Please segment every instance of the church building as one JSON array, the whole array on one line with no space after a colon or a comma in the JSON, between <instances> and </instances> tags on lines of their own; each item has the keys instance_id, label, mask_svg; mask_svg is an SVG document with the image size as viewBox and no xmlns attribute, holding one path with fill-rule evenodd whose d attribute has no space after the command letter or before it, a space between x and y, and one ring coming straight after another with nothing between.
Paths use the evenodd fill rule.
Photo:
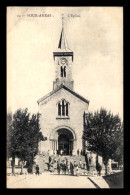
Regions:
<instances>
[{"instance_id":1,"label":"church building","mask_svg":"<svg viewBox=\"0 0 130 195\"><path fill-rule=\"evenodd\" d=\"M47 136L47 141L41 141L39 144L39 153L47 153L49 152L52 156L58 154L62 150L64 155L76 155L78 150L84 152L84 142L82 138L84 129L84 113L88 111L89 101L74 91L74 83L72 75L72 69L74 65L74 53L70 50L65 36L64 29L63 20L62 22L62 28L58 46L57 50L53 52L53 56L55 69L55 79L53 82L53 87L52 91L37 101L39 108L39 120L41 131L46 138Z\"/></svg>"}]
</instances>

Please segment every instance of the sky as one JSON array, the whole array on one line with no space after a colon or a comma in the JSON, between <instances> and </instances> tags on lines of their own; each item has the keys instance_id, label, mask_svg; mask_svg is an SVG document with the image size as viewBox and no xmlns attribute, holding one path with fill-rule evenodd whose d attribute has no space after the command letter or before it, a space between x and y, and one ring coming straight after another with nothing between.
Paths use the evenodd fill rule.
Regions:
<instances>
[{"instance_id":1,"label":"sky","mask_svg":"<svg viewBox=\"0 0 130 195\"><path fill-rule=\"evenodd\" d=\"M72 73L74 84L74 91L76 92L90 101L88 110L91 112L98 110L102 107L110 110L114 114L118 114L123 119L123 7L8 7L7 10L7 111L15 112L19 108L28 108L31 113L38 113L38 107L37 100L39 99L48 93L53 90L53 82L55 79L55 70L53 56L53 52L56 51L60 37L62 25L61 14L64 14L64 27L65 33L69 47L74 53L74 57Z\"/></svg>"}]
</instances>

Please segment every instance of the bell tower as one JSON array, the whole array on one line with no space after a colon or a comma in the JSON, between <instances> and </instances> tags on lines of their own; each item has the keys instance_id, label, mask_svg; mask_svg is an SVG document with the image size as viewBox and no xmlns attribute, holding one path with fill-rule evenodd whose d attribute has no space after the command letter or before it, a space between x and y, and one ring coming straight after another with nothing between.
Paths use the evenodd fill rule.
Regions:
<instances>
[{"instance_id":1,"label":"bell tower","mask_svg":"<svg viewBox=\"0 0 130 195\"><path fill-rule=\"evenodd\" d=\"M62 27L61 34L57 50L54 52L53 53L55 69L55 81L53 81L53 90L57 89L60 85L64 85L72 90L73 90L73 84L74 82L72 78L72 69L73 57L73 53L69 48L65 35L64 30L64 19L62 16Z\"/></svg>"}]
</instances>

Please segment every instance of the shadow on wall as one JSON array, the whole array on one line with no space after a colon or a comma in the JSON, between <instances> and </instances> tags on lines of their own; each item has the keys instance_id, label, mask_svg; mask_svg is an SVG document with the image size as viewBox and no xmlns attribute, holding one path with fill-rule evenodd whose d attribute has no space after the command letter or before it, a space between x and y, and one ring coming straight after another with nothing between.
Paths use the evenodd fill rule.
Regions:
<instances>
[{"instance_id":1,"label":"shadow on wall","mask_svg":"<svg viewBox=\"0 0 130 195\"><path fill-rule=\"evenodd\" d=\"M112 188L123 188L123 170L122 172L116 173L110 175L104 176L103 177L111 189Z\"/></svg>"}]
</instances>

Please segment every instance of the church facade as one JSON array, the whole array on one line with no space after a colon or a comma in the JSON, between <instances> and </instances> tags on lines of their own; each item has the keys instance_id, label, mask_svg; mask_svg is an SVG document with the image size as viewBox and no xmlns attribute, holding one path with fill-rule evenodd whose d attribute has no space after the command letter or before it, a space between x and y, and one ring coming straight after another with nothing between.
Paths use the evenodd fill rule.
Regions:
<instances>
[{"instance_id":1,"label":"church facade","mask_svg":"<svg viewBox=\"0 0 130 195\"><path fill-rule=\"evenodd\" d=\"M54 63L55 69L55 79L53 82L53 90L49 93L37 101L39 108L39 120L41 131L46 138L47 136L47 141L41 141L39 144L39 153L45 153L49 152L51 155L60 153L61 149L65 155L76 155L78 150L84 152L84 142L82 138L83 134L84 126L84 113L88 111L89 101L74 91L74 82L72 76L72 70L74 58L74 53L70 50L65 36L63 23L62 25L62 29L60 38L57 50L53 54Z\"/></svg>"}]
</instances>

